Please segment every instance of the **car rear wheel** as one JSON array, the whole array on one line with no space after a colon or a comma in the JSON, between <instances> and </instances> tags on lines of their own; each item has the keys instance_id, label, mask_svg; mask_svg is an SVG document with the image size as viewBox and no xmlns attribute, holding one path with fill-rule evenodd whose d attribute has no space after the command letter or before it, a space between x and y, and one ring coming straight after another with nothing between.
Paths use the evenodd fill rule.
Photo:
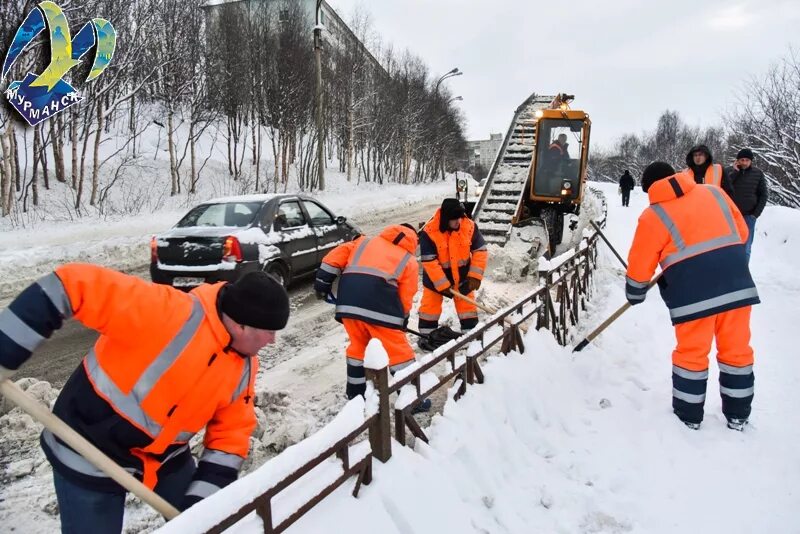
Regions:
<instances>
[{"instance_id":1,"label":"car rear wheel","mask_svg":"<svg viewBox=\"0 0 800 534\"><path fill-rule=\"evenodd\" d=\"M286 267L282 264L278 262L273 262L266 267L265 272L266 272L274 277L282 284L284 288L288 288L289 283L290 279L288 275Z\"/></svg>"}]
</instances>

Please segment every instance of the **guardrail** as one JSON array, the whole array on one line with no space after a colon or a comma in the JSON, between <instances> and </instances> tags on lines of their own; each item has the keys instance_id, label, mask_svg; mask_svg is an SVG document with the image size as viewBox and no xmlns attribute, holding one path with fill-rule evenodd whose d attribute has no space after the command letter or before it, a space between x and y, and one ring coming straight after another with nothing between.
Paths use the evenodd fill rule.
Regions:
<instances>
[{"instance_id":1,"label":"guardrail","mask_svg":"<svg viewBox=\"0 0 800 534\"><path fill-rule=\"evenodd\" d=\"M392 436L401 447L407 444L407 429L417 439L428 441L425 432L413 418L412 411L416 405L443 388L449 388L455 400L463 396L471 385L485 382L479 359L500 344L500 353L524 352L521 324L536 316L536 328L548 328L562 345L568 344L570 328L578 324L580 311L585 309L597 260L598 233L593 232L573 250L547 262L545 271L540 271L540 284L520 300L496 313L467 334L446 344L416 363L391 376L387 365L377 369L365 368L368 385L367 398L367 416L348 426L342 439L323 441L324 449L278 480L273 481L257 495L221 521L211 521L199 530L210 533L220 533L256 513L266 534L276 534L284 531L293 523L351 477L357 475L353 495L357 496L361 485L372 482L372 456L385 463L392 457ZM339 465L333 480L277 519L273 511L273 501L300 479L326 463ZM445 371L440 377L433 372L437 366L445 366ZM304 441L314 440L335 421ZM216 494L208 498L224 502L225 496ZM180 516L166 525L179 527ZM266 469L282 455L279 455L258 470ZM389 400L393 394L397 394L393 411ZM355 401L350 401L344 410L349 410ZM605 226L605 216L598 225ZM366 432L369 443L363 439ZM224 494L228 487L217 493Z\"/></svg>"}]
</instances>

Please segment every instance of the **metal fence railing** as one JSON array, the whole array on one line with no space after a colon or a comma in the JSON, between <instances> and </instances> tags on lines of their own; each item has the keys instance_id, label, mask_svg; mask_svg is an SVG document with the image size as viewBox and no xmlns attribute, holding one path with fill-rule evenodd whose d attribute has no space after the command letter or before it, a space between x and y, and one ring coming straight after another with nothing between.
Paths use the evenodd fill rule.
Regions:
<instances>
[{"instance_id":1,"label":"metal fence railing","mask_svg":"<svg viewBox=\"0 0 800 534\"><path fill-rule=\"evenodd\" d=\"M523 333L524 323L535 317L536 327L549 329L562 346L568 343L571 328L578 324L581 310L585 310L597 261L598 234L594 232L571 251L550 261L546 272L541 272L539 285L518 301L497 312L467 334L439 348L426 358L390 377L388 367L366 370L368 385L368 398L374 399L377 393L377 408L357 427L262 492L222 521L205 527L203 532L218 533L233 526L255 512L262 522L265 533L274 534L282 532L352 476L357 476L353 494L357 496L360 486L372 482L372 457L386 463L392 456L392 436L401 447L407 443L407 430L416 438L428 442L428 437L412 415L414 407L442 388L453 388L455 401L464 395L469 387L485 381L480 361L499 344L499 353L524 352ZM339 475L321 490L310 496L291 513L275 522L272 501L288 488L326 461L340 461ZM360 440L364 446L359 454L353 455L354 445ZM434 370L443 366L446 370L441 376L435 375ZM398 394L393 409L389 401L393 394ZM602 227L606 223L604 217L597 223ZM364 440L364 433L368 439L368 447Z\"/></svg>"}]
</instances>

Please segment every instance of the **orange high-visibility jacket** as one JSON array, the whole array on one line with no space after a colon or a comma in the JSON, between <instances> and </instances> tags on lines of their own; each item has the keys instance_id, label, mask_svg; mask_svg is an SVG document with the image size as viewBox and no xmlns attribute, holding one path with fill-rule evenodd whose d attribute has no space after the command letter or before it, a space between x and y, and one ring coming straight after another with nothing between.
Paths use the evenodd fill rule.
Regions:
<instances>
[{"instance_id":1,"label":"orange high-visibility jacket","mask_svg":"<svg viewBox=\"0 0 800 534\"><path fill-rule=\"evenodd\" d=\"M659 285L663 299L668 307L674 325L733 309L759 303L758 295L749 271L744 247L748 234L748 229L739 211L727 195L717 187L696 184L692 176L686 173L679 173L671 177L656 181L648 191L651 206L640 215L629 257L626 285L626 296L633 305L644 300L649 282L659 264L663 272Z\"/></svg>"},{"instance_id":2,"label":"orange high-visibility jacket","mask_svg":"<svg viewBox=\"0 0 800 534\"><path fill-rule=\"evenodd\" d=\"M722 187L723 169L720 164L712 164L707 167L703 181L704 184L709 185L714 185L718 187ZM688 174L694 181L694 172L690 167L681 172Z\"/></svg>"},{"instance_id":3,"label":"orange high-visibility jacket","mask_svg":"<svg viewBox=\"0 0 800 534\"><path fill-rule=\"evenodd\" d=\"M488 254L485 242L476 224L470 218L462 217L459 230L442 232L440 228L440 208L420 231L420 250L423 269L423 287L440 292L451 287L456 287L469 276L482 281L488 260Z\"/></svg>"},{"instance_id":4,"label":"orange high-visibility jacket","mask_svg":"<svg viewBox=\"0 0 800 534\"><path fill-rule=\"evenodd\" d=\"M361 237L353 241L340 245L325 256L316 275L315 290L322 293L329 293L334 280L341 275L336 298L336 319L349 318L362 320L372 324L398 329L403 329L411 309L413 298L418 288L419 267L415 256L418 240L416 233L409 228L399 225L391 225L374 238Z\"/></svg>"},{"instance_id":5,"label":"orange high-visibility jacket","mask_svg":"<svg viewBox=\"0 0 800 534\"><path fill-rule=\"evenodd\" d=\"M202 498L219 486L234 480L249 448L249 439L256 425L253 403L253 389L258 359L254 356L245 358L228 348L232 339L219 318L218 297L225 284L203 285L187 293L93 265L70 264L39 280L19 296L6 311L19 319L2 332L12 341L8 346L23 345L35 332L37 343L27 343L19 364L69 316L100 333L100 338L63 388L53 412L128 471L139 476L150 489L156 485L158 468L176 458L189 459L188 439L205 428L203 463L213 464L223 472L214 484L206 484L193 493ZM118 485L46 430L41 437L44 451L58 473L97 489L118 489Z\"/></svg>"}]
</instances>

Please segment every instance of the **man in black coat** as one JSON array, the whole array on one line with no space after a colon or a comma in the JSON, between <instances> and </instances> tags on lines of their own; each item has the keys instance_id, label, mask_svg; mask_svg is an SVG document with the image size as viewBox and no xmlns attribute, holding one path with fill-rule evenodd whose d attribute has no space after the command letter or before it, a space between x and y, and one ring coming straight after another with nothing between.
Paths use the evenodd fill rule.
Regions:
<instances>
[{"instance_id":1,"label":"man in black coat","mask_svg":"<svg viewBox=\"0 0 800 534\"><path fill-rule=\"evenodd\" d=\"M622 205L626 207L630 205L629 204L631 190L635 188L635 182L632 176L628 170L625 170L619 181L619 185L622 198Z\"/></svg>"},{"instance_id":2,"label":"man in black coat","mask_svg":"<svg viewBox=\"0 0 800 534\"><path fill-rule=\"evenodd\" d=\"M739 209L748 225L749 233L746 249L746 253L749 260L753 240L756 219L760 216L764 209L768 199L768 189L766 179L763 172L752 164L754 157L752 150L745 148L738 152L735 163L728 173L734 189L732 199Z\"/></svg>"}]
</instances>

